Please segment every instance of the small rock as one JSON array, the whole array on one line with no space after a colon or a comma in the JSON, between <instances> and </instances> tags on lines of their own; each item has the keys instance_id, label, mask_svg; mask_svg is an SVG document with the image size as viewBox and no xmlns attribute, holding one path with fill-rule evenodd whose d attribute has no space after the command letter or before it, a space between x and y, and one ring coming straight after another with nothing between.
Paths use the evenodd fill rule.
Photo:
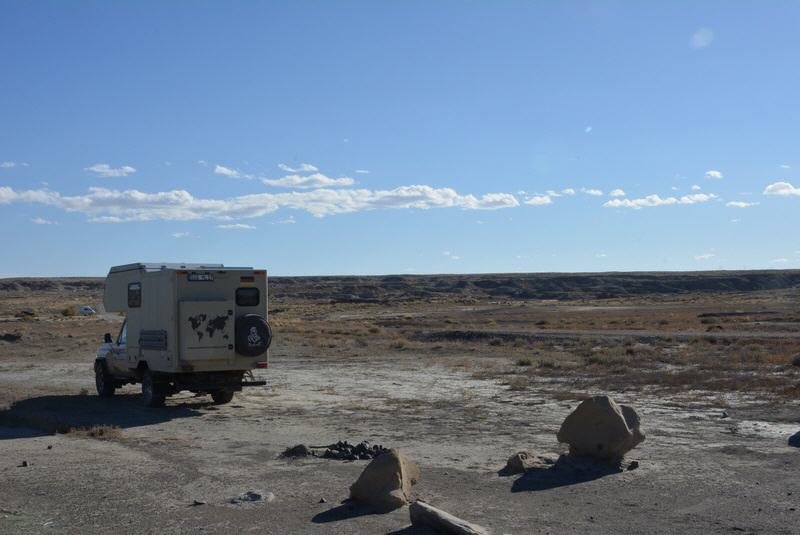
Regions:
<instances>
[{"instance_id":1,"label":"small rock","mask_svg":"<svg viewBox=\"0 0 800 535\"><path fill-rule=\"evenodd\" d=\"M230 500L230 503L235 504L251 503L260 502L271 502L275 500L275 495L270 492L264 493L253 491L248 491L243 494L237 497Z\"/></svg>"},{"instance_id":2,"label":"small rock","mask_svg":"<svg viewBox=\"0 0 800 535\"><path fill-rule=\"evenodd\" d=\"M798 431L798 432L791 436L788 441L788 445L793 447L797 447L800 448L800 431Z\"/></svg>"},{"instance_id":3,"label":"small rock","mask_svg":"<svg viewBox=\"0 0 800 535\"><path fill-rule=\"evenodd\" d=\"M327 503L327 500L323 497L322 499L321 497L318 503Z\"/></svg>"},{"instance_id":4,"label":"small rock","mask_svg":"<svg viewBox=\"0 0 800 535\"><path fill-rule=\"evenodd\" d=\"M639 468L639 462L634 460L635 461L631 461L627 467L627 470L630 471Z\"/></svg>"},{"instance_id":5,"label":"small rock","mask_svg":"<svg viewBox=\"0 0 800 535\"><path fill-rule=\"evenodd\" d=\"M500 471L504 475L517 474L532 470L537 470L546 469L550 467L555 463L555 459L547 456L538 456L532 453L522 451L512 455L508 460L506 466Z\"/></svg>"},{"instance_id":6,"label":"small rock","mask_svg":"<svg viewBox=\"0 0 800 535\"><path fill-rule=\"evenodd\" d=\"M729 417L729 413L728 415L727 411L723 411L721 414L721 418L724 419Z\"/></svg>"},{"instance_id":7,"label":"small rock","mask_svg":"<svg viewBox=\"0 0 800 535\"><path fill-rule=\"evenodd\" d=\"M193 500L192 506L196 506L205 505L206 503L205 501L197 500Z\"/></svg>"},{"instance_id":8,"label":"small rock","mask_svg":"<svg viewBox=\"0 0 800 535\"><path fill-rule=\"evenodd\" d=\"M429 528L439 533L443 533L457 535L487 535L488 531L482 527L452 515L440 509L434 507L422 501L416 501L410 505L409 509L411 524L416 527Z\"/></svg>"},{"instance_id":9,"label":"small rock","mask_svg":"<svg viewBox=\"0 0 800 535\"><path fill-rule=\"evenodd\" d=\"M359 444L354 445L350 444L346 441L340 441L336 443L329 445L322 456L323 458L352 461L359 460L368 460L376 457L389 450L380 445L371 445L368 441L364 441Z\"/></svg>"},{"instance_id":10,"label":"small rock","mask_svg":"<svg viewBox=\"0 0 800 535\"><path fill-rule=\"evenodd\" d=\"M304 457L313 456L312 450L303 444L299 444L292 447L286 449L281 455L281 457L290 458L297 458Z\"/></svg>"},{"instance_id":11,"label":"small rock","mask_svg":"<svg viewBox=\"0 0 800 535\"><path fill-rule=\"evenodd\" d=\"M19 466L20 467L28 467L28 462L25 460L23 460Z\"/></svg>"},{"instance_id":12,"label":"small rock","mask_svg":"<svg viewBox=\"0 0 800 535\"><path fill-rule=\"evenodd\" d=\"M52 445L48 445L47 448L49 450L50 450L54 447Z\"/></svg>"}]
</instances>

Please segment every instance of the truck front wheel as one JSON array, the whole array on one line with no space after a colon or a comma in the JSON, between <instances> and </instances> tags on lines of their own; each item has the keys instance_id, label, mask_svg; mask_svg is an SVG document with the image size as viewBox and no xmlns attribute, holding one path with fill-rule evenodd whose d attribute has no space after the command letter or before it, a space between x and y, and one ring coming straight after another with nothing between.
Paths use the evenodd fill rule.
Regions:
<instances>
[{"instance_id":1,"label":"truck front wheel","mask_svg":"<svg viewBox=\"0 0 800 535\"><path fill-rule=\"evenodd\" d=\"M114 395L116 388L115 381L108 371L105 363L98 361L95 364L95 380L97 392L100 397L110 397Z\"/></svg>"},{"instance_id":2,"label":"truck front wheel","mask_svg":"<svg viewBox=\"0 0 800 535\"><path fill-rule=\"evenodd\" d=\"M233 399L234 393L233 391L221 390L217 390L210 393L213 400L214 404L220 405L221 404L227 404Z\"/></svg>"},{"instance_id":3,"label":"truck front wheel","mask_svg":"<svg viewBox=\"0 0 800 535\"><path fill-rule=\"evenodd\" d=\"M163 392L163 390L157 381L155 381L153 375L148 368L143 372L142 379L142 393L144 405L148 407L160 407L164 405L166 397Z\"/></svg>"}]
</instances>

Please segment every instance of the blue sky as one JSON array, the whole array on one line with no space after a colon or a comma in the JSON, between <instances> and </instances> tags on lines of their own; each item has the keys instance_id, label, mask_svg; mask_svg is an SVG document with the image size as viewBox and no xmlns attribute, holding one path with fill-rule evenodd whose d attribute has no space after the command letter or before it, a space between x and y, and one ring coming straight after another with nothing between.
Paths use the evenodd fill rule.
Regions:
<instances>
[{"instance_id":1,"label":"blue sky","mask_svg":"<svg viewBox=\"0 0 800 535\"><path fill-rule=\"evenodd\" d=\"M800 3L774 2L29 2L0 2L0 225L0 275L103 275L110 265L139 261L208 261L265 267L275 275L800 268L800 33Z\"/></svg>"}]
</instances>

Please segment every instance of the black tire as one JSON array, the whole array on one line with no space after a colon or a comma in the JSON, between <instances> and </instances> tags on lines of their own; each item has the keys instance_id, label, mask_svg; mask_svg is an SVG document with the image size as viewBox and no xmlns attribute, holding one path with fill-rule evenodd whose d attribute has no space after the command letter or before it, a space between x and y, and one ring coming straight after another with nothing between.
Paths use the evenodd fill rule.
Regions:
<instances>
[{"instance_id":1,"label":"black tire","mask_svg":"<svg viewBox=\"0 0 800 535\"><path fill-rule=\"evenodd\" d=\"M161 407L164 405L166 397L163 392L163 387L155 380L153 374L147 368L142 375L142 395L144 405L148 407Z\"/></svg>"},{"instance_id":2,"label":"black tire","mask_svg":"<svg viewBox=\"0 0 800 535\"><path fill-rule=\"evenodd\" d=\"M214 404L219 405L228 403L233 399L234 393L233 391L221 390L211 391L211 396L213 400Z\"/></svg>"},{"instance_id":3,"label":"black tire","mask_svg":"<svg viewBox=\"0 0 800 535\"><path fill-rule=\"evenodd\" d=\"M235 349L238 354L249 357L257 357L264 354L271 344L272 338L272 331L270 325L262 316L255 314L247 314L237 319L235 326Z\"/></svg>"},{"instance_id":4,"label":"black tire","mask_svg":"<svg viewBox=\"0 0 800 535\"><path fill-rule=\"evenodd\" d=\"M97 392L100 397L110 397L114 395L116 388L116 382L108 371L105 363L100 361L95 361L95 381Z\"/></svg>"}]
</instances>

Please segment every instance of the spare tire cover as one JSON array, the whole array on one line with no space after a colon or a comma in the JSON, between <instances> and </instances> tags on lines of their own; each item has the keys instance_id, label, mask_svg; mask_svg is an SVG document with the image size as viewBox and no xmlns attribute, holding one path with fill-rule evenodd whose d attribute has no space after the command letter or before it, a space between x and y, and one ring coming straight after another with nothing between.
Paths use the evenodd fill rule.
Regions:
<instances>
[{"instance_id":1,"label":"spare tire cover","mask_svg":"<svg viewBox=\"0 0 800 535\"><path fill-rule=\"evenodd\" d=\"M248 314L237 319L235 325L235 347L237 353L246 356L255 357L261 355L266 352L272 341L272 333L271 328L268 323L262 316L255 314Z\"/></svg>"}]
</instances>

